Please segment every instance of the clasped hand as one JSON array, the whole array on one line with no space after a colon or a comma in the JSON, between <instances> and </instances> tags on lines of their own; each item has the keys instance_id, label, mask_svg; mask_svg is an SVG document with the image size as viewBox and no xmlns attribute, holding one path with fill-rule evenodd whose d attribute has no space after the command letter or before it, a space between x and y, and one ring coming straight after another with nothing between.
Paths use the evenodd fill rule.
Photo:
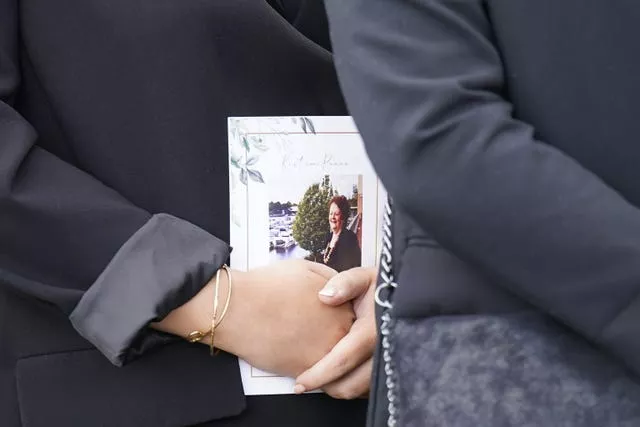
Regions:
<instances>
[{"instance_id":1,"label":"clasped hand","mask_svg":"<svg viewBox=\"0 0 640 427\"><path fill-rule=\"evenodd\" d=\"M367 393L371 374L371 358L375 344L375 326L373 296L376 273L373 268L356 268L338 274L326 265L300 260L281 262L235 275L233 297L228 315L216 333L217 346L242 358L257 368L283 375L297 378L295 391L299 393L319 388L336 398L354 398Z\"/></svg>"},{"instance_id":2,"label":"clasped hand","mask_svg":"<svg viewBox=\"0 0 640 427\"><path fill-rule=\"evenodd\" d=\"M329 353L313 366L297 377L295 391L297 393L320 388L333 397L344 399L351 399L365 396L369 389L372 371L372 360L376 339L374 296L377 273L377 269L359 267L342 272L332 277L319 293L320 300L325 304L339 307L351 302L356 318L349 331L332 349Z\"/></svg>"}]
</instances>

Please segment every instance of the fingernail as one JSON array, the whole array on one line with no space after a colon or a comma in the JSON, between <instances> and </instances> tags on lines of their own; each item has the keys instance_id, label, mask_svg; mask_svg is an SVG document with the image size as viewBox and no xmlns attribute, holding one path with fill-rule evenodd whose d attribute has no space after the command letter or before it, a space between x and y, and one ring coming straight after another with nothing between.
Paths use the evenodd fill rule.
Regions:
<instances>
[{"instance_id":1,"label":"fingernail","mask_svg":"<svg viewBox=\"0 0 640 427\"><path fill-rule=\"evenodd\" d=\"M331 286L327 286L320 291L319 292L320 295L328 297L332 297L335 296L337 292L335 288Z\"/></svg>"},{"instance_id":2,"label":"fingernail","mask_svg":"<svg viewBox=\"0 0 640 427\"><path fill-rule=\"evenodd\" d=\"M305 392L306 390L304 386L300 384L296 384L294 388L294 393L297 394L301 394Z\"/></svg>"}]
</instances>

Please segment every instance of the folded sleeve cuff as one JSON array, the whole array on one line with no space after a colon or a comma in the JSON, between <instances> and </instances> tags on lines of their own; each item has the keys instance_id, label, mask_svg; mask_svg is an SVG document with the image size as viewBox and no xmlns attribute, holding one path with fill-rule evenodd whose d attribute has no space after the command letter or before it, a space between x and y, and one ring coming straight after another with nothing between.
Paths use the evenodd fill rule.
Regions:
<instances>
[{"instance_id":1,"label":"folded sleeve cuff","mask_svg":"<svg viewBox=\"0 0 640 427\"><path fill-rule=\"evenodd\" d=\"M152 322L161 320L173 309L182 305L196 295L228 258L230 249L226 243L193 224L167 214L159 214L154 216L123 245L93 285L89 288L71 314L70 319L76 330L99 349L114 365L121 366L158 344L167 341L167 337L153 332L147 326Z\"/></svg>"}]
</instances>

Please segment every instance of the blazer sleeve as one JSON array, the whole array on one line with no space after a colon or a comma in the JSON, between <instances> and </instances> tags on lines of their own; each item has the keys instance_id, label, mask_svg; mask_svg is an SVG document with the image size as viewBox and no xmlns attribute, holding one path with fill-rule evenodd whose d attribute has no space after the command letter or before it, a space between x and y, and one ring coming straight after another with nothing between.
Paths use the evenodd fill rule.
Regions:
<instances>
[{"instance_id":1,"label":"blazer sleeve","mask_svg":"<svg viewBox=\"0 0 640 427\"><path fill-rule=\"evenodd\" d=\"M55 305L68 314L76 330L106 355L113 364L121 365L161 340L146 327L152 321L160 319L196 294L228 256L229 249L225 243L192 224L166 214L154 215L132 204L122 196L87 174L38 147L38 132L11 106L20 81L18 54L18 0L0 0L0 287L13 290Z\"/></svg>"},{"instance_id":2,"label":"blazer sleeve","mask_svg":"<svg viewBox=\"0 0 640 427\"><path fill-rule=\"evenodd\" d=\"M549 144L535 138L532 126L514 118L511 104L503 97L505 82L500 57L492 41L490 23L481 1L327 0L336 64L347 102L361 132L371 159L396 204L447 248L510 290L612 352L640 374L640 240L640 210L581 165Z\"/></svg>"}]
</instances>

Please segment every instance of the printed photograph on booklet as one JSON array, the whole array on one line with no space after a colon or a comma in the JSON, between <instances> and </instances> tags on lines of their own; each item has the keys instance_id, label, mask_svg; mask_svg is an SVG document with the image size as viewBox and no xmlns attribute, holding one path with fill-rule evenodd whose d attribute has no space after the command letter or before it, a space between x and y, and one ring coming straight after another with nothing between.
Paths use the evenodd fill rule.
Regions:
<instances>
[{"instance_id":1,"label":"printed photograph on booklet","mask_svg":"<svg viewBox=\"0 0 640 427\"><path fill-rule=\"evenodd\" d=\"M300 177L284 174L275 178L269 186L270 200L268 207L269 223L269 263L287 259L303 259L326 264L338 271L362 265L361 247L363 210L362 175L329 175Z\"/></svg>"},{"instance_id":2,"label":"printed photograph on booklet","mask_svg":"<svg viewBox=\"0 0 640 427\"><path fill-rule=\"evenodd\" d=\"M244 270L290 259L301 259L325 264L337 271L343 271L353 267L375 265L379 253L380 237L379 228L385 194L366 155L359 133L350 117L248 117L229 119L230 208L231 264L234 268ZM293 380L264 372L240 361L245 394L284 394L292 392Z\"/></svg>"}]
</instances>

